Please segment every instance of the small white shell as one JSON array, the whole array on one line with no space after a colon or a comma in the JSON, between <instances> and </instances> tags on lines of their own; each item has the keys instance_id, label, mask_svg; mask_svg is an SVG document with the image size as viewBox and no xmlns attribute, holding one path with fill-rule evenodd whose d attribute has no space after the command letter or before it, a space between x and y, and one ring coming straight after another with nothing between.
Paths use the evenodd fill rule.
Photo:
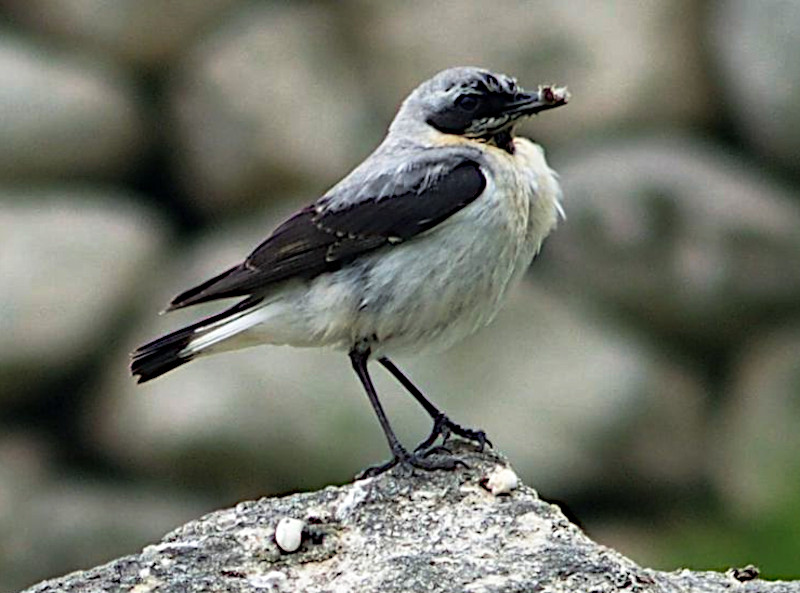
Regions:
<instances>
[{"instance_id":1,"label":"small white shell","mask_svg":"<svg viewBox=\"0 0 800 593\"><path fill-rule=\"evenodd\" d=\"M284 517L279 521L275 531L275 540L279 548L285 552L290 553L298 550L302 542L302 533L305 526L305 522L301 520L287 517Z\"/></svg>"},{"instance_id":2,"label":"small white shell","mask_svg":"<svg viewBox=\"0 0 800 593\"><path fill-rule=\"evenodd\" d=\"M501 494L508 494L518 486L519 481L517 475L511 468L498 466L490 475L487 480L486 486L495 496Z\"/></svg>"}]
</instances>

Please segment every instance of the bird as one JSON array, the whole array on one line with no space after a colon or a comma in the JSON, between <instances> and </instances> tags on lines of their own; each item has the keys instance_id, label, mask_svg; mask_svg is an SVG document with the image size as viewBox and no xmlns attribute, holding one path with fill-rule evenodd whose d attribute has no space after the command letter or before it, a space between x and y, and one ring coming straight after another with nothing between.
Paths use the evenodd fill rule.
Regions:
<instances>
[{"instance_id":1,"label":"bird","mask_svg":"<svg viewBox=\"0 0 800 593\"><path fill-rule=\"evenodd\" d=\"M558 175L550 168L539 145L514 133L517 122L541 112L568 104L567 88L544 84L529 92L519 86L515 78L478 67L455 67L441 71L419 85L403 100L380 145L329 191L285 220L240 263L174 297L166 311L221 299L239 299L229 308L143 345L133 352L130 370L141 384L191 361L210 354L263 344L329 348L346 352L382 428L392 456L388 462L369 468L363 475L377 475L397 465L424 470L453 469L464 463L443 446L452 434L476 443L482 449L489 442L483 430L466 428L449 419L390 359L398 354L443 350L488 324L495 316L512 286L518 283L563 213ZM374 360L384 367L428 413L434 423L430 435L411 451L398 439L381 404L367 365Z\"/></svg>"}]
</instances>

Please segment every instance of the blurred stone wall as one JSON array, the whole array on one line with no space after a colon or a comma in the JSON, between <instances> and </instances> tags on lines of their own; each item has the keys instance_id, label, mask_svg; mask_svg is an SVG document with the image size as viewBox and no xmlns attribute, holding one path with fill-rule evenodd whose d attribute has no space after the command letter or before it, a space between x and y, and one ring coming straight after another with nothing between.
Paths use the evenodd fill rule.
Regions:
<instances>
[{"instance_id":1,"label":"blurred stone wall","mask_svg":"<svg viewBox=\"0 0 800 593\"><path fill-rule=\"evenodd\" d=\"M596 537L641 561L666 568L754 562L773 576L800 577L800 317L800 59L800 0L767 0L403 2L280 2L233 0L0 0L0 592L128 553L185 520L235 500L340 482L387 455L385 441L345 357L329 352L260 348L196 362L138 388L127 374L128 354L136 345L216 308L157 315L172 295L239 260L294 208L318 197L376 146L400 101L416 84L444 67L472 64L516 75L522 85L567 84L574 97L568 107L541 115L521 130L544 145L563 182L567 219L550 239L526 280L494 325L446 354L400 362L431 397L463 424L482 427L544 497L563 501ZM393 383L375 371L393 421L409 444L427 433L427 419Z\"/></svg>"}]
</instances>

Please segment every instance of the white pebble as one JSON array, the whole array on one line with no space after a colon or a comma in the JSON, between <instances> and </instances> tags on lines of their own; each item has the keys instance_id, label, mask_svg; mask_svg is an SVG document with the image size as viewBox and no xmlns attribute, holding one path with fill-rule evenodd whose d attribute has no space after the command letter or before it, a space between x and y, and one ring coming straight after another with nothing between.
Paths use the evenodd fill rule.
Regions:
<instances>
[{"instance_id":1,"label":"white pebble","mask_svg":"<svg viewBox=\"0 0 800 593\"><path fill-rule=\"evenodd\" d=\"M491 491L493 495L508 494L518 486L519 481L515 472L510 467L497 467L488 478L485 486Z\"/></svg>"},{"instance_id":2,"label":"white pebble","mask_svg":"<svg viewBox=\"0 0 800 593\"><path fill-rule=\"evenodd\" d=\"M301 520L287 517L283 517L278 523L275 533L275 540L279 548L285 552L289 553L294 552L299 548L302 542L302 533L305 526L305 522Z\"/></svg>"}]
</instances>

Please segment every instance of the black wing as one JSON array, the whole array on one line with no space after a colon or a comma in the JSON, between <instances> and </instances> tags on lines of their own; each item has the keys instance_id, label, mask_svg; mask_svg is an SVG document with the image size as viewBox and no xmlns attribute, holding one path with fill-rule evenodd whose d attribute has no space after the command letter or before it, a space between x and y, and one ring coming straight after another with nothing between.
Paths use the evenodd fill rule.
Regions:
<instances>
[{"instance_id":1,"label":"black wing","mask_svg":"<svg viewBox=\"0 0 800 593\"><path fill-rule=\"evenodd\" d=\"M477 163L470 160L461 160L446 168L409 170L403 184L384 175L375 177L366 187L358 188L358 193L366 197L353 204L336 207L328 197L298 212L277 228L272 235L253 251L243 263L175 297L170 305L170 310L221 298L247 296L260 292L275 283L292 278L310 279L324 272L334 271L361 255L381 247L400 243L434 227L477 198L484 191L486 180Z\"/></svg>"}]
</instances>

